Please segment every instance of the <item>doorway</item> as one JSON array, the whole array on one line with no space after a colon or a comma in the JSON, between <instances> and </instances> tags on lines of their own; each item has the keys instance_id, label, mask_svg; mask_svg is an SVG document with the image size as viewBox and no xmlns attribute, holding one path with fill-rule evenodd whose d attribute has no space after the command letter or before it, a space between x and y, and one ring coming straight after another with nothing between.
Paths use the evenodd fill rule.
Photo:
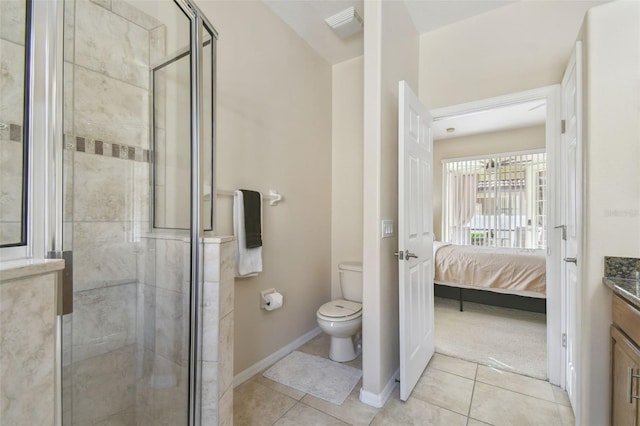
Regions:
<instances>
[{"instance_id":1,"label":"doorway","mask_svg":"<svg viewBox=\"0 0 640 426\"><path fill-rule=\"evenodd\" d=\"M478 122L484 126L488 121L487 117L493 112L500 110L507 110L514 106L525 105L525 109L539 112L544 111L540 125L545 127L539 131L544 139L544 150L546 154L546 182L547 204L545 208L546 222L546 302L544 306L546 310L546 375L551 384L560 385L562 356L560 339L561 331L561 316L559 278L560 267L559 263L560 233L554 227L560 222L560 201L557 196L559 181L554 172L560 155L557 142L560 134L559 101L559 86L549 86L544 88L437 109L432 111L435 122L437 139L439 130L447 135L447 130L457 132L455 123L467 120ZM434 189L434 203L436 210L434 214L434 227L438 237L442 238L443 229L441 225L442 193ZM436 169L434 177L434 188L442 187L442 173L438 172L442 158L438 153L437 144L433 151L436 155L434 162ZM500 148L494 153L519 151L514 144L500 144L496 141ZM468 157L472 154L468 151L459 157ZM460 131L464 125L460 124ZM483 131L492 131L485 128Z\"/></svg>"}]
</instances>

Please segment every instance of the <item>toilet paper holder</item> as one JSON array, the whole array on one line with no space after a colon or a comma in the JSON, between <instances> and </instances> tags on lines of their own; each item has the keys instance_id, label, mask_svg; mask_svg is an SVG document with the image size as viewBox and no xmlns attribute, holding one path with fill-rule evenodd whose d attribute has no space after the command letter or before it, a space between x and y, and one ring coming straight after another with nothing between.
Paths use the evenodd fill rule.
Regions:
<instances>
[{"instance_id":1,"label":"toilet paper holder","mask_svg":"<svg viewBox=\"0 0 640 426\"><path fill-rule=\"evenodd\" d=\"M266 310L270 310L277 309L277 307L275 308L270 306L271 301L269 297L268 296L272 294L276 294L277 292L275 288L272 288L261 291L261 308Z\"/></svg>"}]
</instances>

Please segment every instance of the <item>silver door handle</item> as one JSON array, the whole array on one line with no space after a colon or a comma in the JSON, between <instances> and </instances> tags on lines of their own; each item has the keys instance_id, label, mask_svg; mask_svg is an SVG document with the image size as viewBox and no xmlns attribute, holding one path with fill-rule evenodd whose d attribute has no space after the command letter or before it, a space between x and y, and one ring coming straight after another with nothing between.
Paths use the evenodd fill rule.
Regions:
<instances>
[{"instance_id":1,"label":"silver door handle","mask_svg":"<svg viewBox=\"0 0 640 426\"><path fill-rule=\"evenodd\" d=\"M407 260L411 258L418 258L418 256L408 250L403 251L394 252L394 255L398 257L399 260Z\"/></svg>"},{"instance_id":2,"label":"silver door handle","mask_svg":"<svg viewBox=\"0 0 640 426\"><path fill-rule=\"evenodd\" d=\"M574 258L565 258L562 260L568 263L572 263L577 264L577 258L573 257Z\"/></svg>"}]
</instances>

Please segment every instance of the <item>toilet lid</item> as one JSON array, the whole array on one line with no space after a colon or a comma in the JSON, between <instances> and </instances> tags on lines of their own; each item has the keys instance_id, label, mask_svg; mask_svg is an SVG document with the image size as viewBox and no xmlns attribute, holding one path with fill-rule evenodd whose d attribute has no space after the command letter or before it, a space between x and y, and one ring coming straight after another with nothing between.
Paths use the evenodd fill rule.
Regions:
<instances>
[{"instance_id":1,"label":"toilet lid","mask_svg":"<svg viewBox=\"0 0 640 426\"><path fill-rule=\"evenodd\" d=\"M355 315L362 311L362 304L360 303L344 300L338 299L326 303L319 308L318 313L326 317L335 318L342 318Z\"/></svg>"}]
</instances>

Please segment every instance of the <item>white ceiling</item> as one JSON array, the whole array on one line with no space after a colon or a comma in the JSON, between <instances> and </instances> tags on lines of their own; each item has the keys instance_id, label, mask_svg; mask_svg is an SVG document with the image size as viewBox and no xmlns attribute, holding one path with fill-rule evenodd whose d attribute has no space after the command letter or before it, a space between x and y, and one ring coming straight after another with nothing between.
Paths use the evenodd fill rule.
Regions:
<instances>
[{"instance_id":1,"label":"white ceiling","mask_svg":"<svg viewBox=\"0 0 640 426\"><path fill-rule=\"evenodd\" d=\"M366 23L363 0L263 0L265 4L315 50L331 64L336 64L363 54L363 32L342 40L325 24L325 19L352 6ZM435 127L434 139L443 139L475 134L544 124L546 115L546 106L539 107L542 101L520 104L436 122ZM423 34L445 26L517 2L512 0L394 0L404 1L418 33ZM445 131L450 127L457 129L452 134Z\"/></svg>"},{"instance_id":2,"label":"white ceiling","mask_svg":"<svg viewBox=\"0 0 640 426\"><path fill-rule=\"evenodd\" d=\"M472 113L436 121L434 123L434 140L454 138L476 134L541 125L545 124L546 114L546 101L542 100L537 100ZM447 128L452 128L456 130L452 132L446 132Z\"/></svg>"},{"instance_id":3,"label":"white ceiling","mask_svg":"<svg viewBox=\"0 0 640 426\"><path fill-rule=\"evenodd\" d=\"M418 33L423 34L462 20L472 17L499 7L517 2L513 0L504 1L497 0L404 0L406 4L416 29Z\"/></svg>"},{"instance_id":4,"label":"white ceiling","mask_svg":"<svg viewBox=\"0 0 640 426\"><path fill-rule=\"evenodd\" d=\"M362 32L345 39L340 39L323 20L352 6L365 21L363 0L263 0L266 5L332 65L359 56L363 54L363 37ZM515 2L514 0L404 0L406 4L416 29L421 34L437 29L450 24Z\"/></svg>"},{"instance_id":5,"label":"white ceiling","mask_svg":"<svg viewBox=\"0 0 640 426\"><path fill-rule=\"evenodd\" d=\"M364 14L363 0L263 0L266 5L324 58L331 64L336 64L363 54L363 36L361 32L345 39L340 39L326 23L325 19L352 6L362 18Z\"/></svg>"}]
</instances>

